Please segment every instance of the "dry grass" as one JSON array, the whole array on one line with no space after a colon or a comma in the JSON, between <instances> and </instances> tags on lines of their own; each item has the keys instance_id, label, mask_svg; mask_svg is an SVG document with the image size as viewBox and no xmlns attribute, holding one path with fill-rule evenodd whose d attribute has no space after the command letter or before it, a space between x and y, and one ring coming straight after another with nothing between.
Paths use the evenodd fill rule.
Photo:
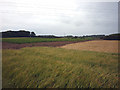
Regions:
<instances>
[{"instance_id":1,"label":"dry grass","mask_svg":"<svg viewBox=\"0 0 120 90\"><path fill-rule=\"evenodd\" d=\"M82 50L96 51L101 52L107 52L114 53L118 53L118 42L120 41L114 40L95 40L93 41L81 42L72 44L68 44L64 46L61 46L61 48L71 49Z\"/></svg>"}]
</instances>

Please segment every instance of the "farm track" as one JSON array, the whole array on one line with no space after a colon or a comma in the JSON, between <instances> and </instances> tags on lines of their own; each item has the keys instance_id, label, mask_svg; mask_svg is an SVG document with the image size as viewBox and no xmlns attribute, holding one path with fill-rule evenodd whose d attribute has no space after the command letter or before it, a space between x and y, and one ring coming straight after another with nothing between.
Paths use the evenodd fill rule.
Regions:
<instances>
[{"instance_id":1,"label":"farm track","mask_svg":"<svg viewBox=\"0 0 120 90\"><path fill-rule=\"evenodd\" d=\"M35 46L40 47L41 46L54 47L59 47L64 45L69 44L80 42L81 41L59 41L55 42L46 42L32 43L18 44L9 43L5 42L2 42L2 49L18 49L26 47L37 47Z\"/></svg>"}]
</instances>

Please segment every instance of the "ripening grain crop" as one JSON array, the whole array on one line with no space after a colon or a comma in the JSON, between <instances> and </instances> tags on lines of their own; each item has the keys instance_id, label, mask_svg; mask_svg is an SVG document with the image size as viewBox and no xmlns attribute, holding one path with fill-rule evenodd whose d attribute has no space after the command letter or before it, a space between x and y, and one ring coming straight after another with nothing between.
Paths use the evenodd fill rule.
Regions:
<instances>
[{"instance_id":1,"label":"ripening grain crop","mask_svg":"<svg viewBox=\"0 0 120 90\"><path fill-rule=\"evenodd\" d=\"M44 87L51 88L79 88L83 87L83 88L87 87L94 88L92 87L97 88L101 87L108 88L112 87L112 88L116 87L117 89L118 85L118 54L116 53L104 53L88 51L70 50L60 48L48 47L34 47L30 48L24 48L16 50L9 49L11 50L4 49L2 55L3 59L2 63L3 77L2 76L3 83L2 81L3 88L46 88Z\"/></svg>"}]
</instances>

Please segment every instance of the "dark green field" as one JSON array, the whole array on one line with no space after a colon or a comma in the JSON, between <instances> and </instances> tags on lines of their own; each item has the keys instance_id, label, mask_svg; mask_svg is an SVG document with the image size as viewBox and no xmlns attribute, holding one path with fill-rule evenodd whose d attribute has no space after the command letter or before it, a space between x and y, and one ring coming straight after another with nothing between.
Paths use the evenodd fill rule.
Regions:
<instances>
[{"instance_id":1,"label":"dark green field","mask_svg":"<svg viewBox=\"0 0 120 90\"><path fill-rule=\"evenodd\" d=\"M81 88L81 87L85 88L89 87L90 88L103 88L117 88L118 86L118 54L116 53L104 53L88 51L70 50L52 47L31 47L29 48L24 48L16 50L9 49L3 50L2 57L3 57L2 62L2 82L3 88L53 88Z\"/></svg>"},{"instance_id":2,"label":"dark green field","mask_svg":"<svg viewBox=\"0 0 120 90\"><path fill-rule=\"evenodd\" d=\"M91 37L81 38L31 38L27 37L29 38L25 37L27 38L2 38L3 43L4 42L15 43L21 44L26 43L33 43L44 42L48 42L61 41L84 41L88 40L92 40L96 39Z\"/></svg>"}]
</instances>

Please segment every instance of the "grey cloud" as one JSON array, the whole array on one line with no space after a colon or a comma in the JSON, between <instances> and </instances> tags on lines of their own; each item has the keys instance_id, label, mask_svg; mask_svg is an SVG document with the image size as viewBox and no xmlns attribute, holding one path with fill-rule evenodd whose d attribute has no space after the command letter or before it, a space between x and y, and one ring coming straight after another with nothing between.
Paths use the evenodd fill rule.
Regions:
<instances>
[{"instance_id":1,"label":"grey cloud","mask_svg":"<svg viewBox=\"0 0 120 90\"><path fill-rule=\"evenodd\" d=\"M92 3L87 3L83 2L85 3L77 3L75 4L79 7L75 10L74 11L75 13L70 14L74 16L70 16L69 14L63 14L52 16L48 16L50 15L43 16L35 15L34 13L30 14L26 14L14 13L4 13L0 14L0 15L2 18L2 26L1 30L6 30L10 29L15 30L24 29L33 31L37 33L38 34L47 34L64 35L69 34L76 35L93 34L104 34L113 33L118 31L117 24L118 19L117 15L118 13L117 8L117 3L113 2L109 3L105 2L105 3L96 2ZM6 10L8 8L7 6Z\"/></svg>"}]
</instances>

